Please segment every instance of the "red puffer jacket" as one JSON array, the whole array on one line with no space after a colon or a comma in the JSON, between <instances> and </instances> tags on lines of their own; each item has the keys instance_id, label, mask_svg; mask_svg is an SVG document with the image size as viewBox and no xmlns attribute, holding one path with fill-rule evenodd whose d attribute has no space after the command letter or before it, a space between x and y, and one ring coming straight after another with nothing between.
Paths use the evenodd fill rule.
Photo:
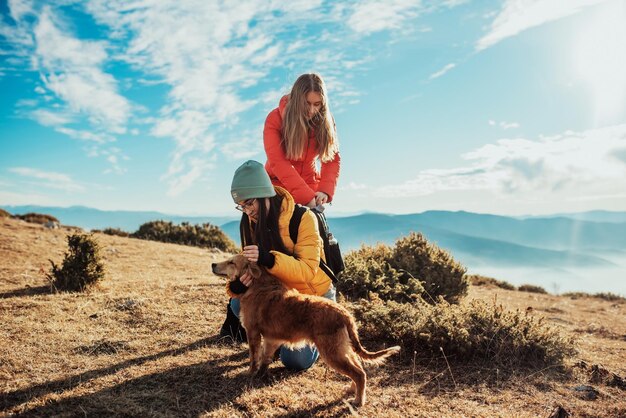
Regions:
<instances>
[{"instance_id":1,"label":"red puffer jacket","mask_svg":"<svg viewBox=\"0 0 626 418\"><path fill-rule=\"evenodd\" d=\"M274 185L284 188L289 191L294 198L295 202L304 205L310 202L315 196L315 191L321 191L329 196L329 201L332 201L338 180L340 168L340 156L337 152L333 160L325 163L321 163L321 172L316 171L316 160L319 155L315 138L315 133L312 129L309 133L308 144L303 159L295 160L287 159L281 143L283 113L288 100L288 96L283 96L279 103L279 107L270 112L265 121L264 134L264 145L267 157L265 167Z\"/></svg>"}]
</instances>

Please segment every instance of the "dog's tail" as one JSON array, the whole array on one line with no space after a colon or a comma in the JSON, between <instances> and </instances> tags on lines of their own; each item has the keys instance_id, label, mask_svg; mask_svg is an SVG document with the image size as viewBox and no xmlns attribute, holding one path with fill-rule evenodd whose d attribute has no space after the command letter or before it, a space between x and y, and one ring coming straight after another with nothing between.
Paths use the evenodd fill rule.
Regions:
<instances>
[{"instance_id":1,"label":"dog's tail","mask_svg":"<svg viewBox=\"0 0 626 418\"><path fill-rule=\"evenodd\" d=\"M354 321L350 321L346 326L350 340L355 351L361 359L369 363L373 363L378 364L383 362L388 357L399 352L401 347L395 346L389 348L374 352L367 351L362 345L359 338L357 329Z\"/></svg>"}]
</instances>

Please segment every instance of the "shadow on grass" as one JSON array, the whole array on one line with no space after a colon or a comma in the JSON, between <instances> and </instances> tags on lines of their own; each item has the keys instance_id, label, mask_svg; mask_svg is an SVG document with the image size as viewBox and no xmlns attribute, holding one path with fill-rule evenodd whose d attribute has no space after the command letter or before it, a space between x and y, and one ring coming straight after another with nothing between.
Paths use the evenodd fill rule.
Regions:
<instances>
[{"instance_id":1,"label":"shadow on grass","mask_svg":"<svg viewBox=\"0 0 626 418\"><path fill-rule=\"evenodd\" d=\"M274 415L277 417L309 417L313 416L336 417L343 417L352 415L354 410L356 414L357 410L348 406L341 400L335 400L337 401L319 405L306 409L298 409L279 415ZM336 407L343 404L343 408L336 410L332 410Z\"/></svg>"},{"instance_id":2,"label":"shadow on grass","mask_svg":"<svg viewBox=\"0 0 626 418\"><path fill-rule=\"evenodd\" d=\"M503 389L531 385L544 390L548 390L551 383L560 383L570 381L573 377L573 371L562 364L544 365L546 364L530 365L502 366L484 361L471 364L460 361L454 361L446 362L445 359L433 358L432 359L419 361L414 365L410 363L400 362L393 364L393 369L382 378L380 385L391 386L416 385L419 393L425 396L435 397L442 393L455 392L462 389L484 387L494 389Z\"/></svg>"},{"instance_id":3,"label":"shadow on grass","mask_svg":"<svg viewBox=\"0 0 626 418\"><path fill-rule=\"evenodd\" d=\"M60 393L74 388L85 382L105 376L114 374L123 369L159 359L168 356L175 356L210 345L215 345L224 341L218 336L207 337L186 346L132 359L107 367L82 373L65 378L6 393L0 394L0 406L5 412L19 405L52 393ZM210 385L211 376L220 377L214 373L223 371L220 364L247 358L248 354L247 350L243 350L225 358L221 358L205 363L186 367L154 375L154 383L162 382L158 375L172 374L171 378L164 377L162 390L179 383L179 377L183 385L185 380L178 374L198 374L197 378ZM46 405L44 410L31 410L26 414L46 415L59 413L66 410L68 404L72 404L72 400L77 398L73 398L54 404ZM146 380L145 384L149 385L152 379L149 375L130 382ZM76 414L84 415L81 410L77 408ZM97 394L85 396L86 398L99 395ZM117 387L122 387L130 383L125 383ZM106 408L106 404L98 407ZM110 401L114 405L114 399Z\"/></svg>"},{"instance_id":4,"label":"shadow on grass","mask_svg":"<svg viewBox=\"0 0 626 418\"><path fill-rule=\"evenodd\" d=\"M3 299L16 297L31 296L44 294L48 294L52 293L49 285L43 285L45 286L28 287L11 291L0 293L0 299Z\"/></svg>"},{"instance_id":5,"label":"shadow on grass","mask_svg":"<svg viewBox=\"0 0 626 418\"><path fill-rule=\"evenodd\" d=\"M234 367L227 362L233 358L246 357L245 353L176 368L135 378L90 394L75 396L43 404L16 416L155 416L195 416L217 409L222 405L235 403L239 395L248 389L249 378L243 373L238 373L234 376L227 376L227 372Z\"/></svg>"}]
</instances>

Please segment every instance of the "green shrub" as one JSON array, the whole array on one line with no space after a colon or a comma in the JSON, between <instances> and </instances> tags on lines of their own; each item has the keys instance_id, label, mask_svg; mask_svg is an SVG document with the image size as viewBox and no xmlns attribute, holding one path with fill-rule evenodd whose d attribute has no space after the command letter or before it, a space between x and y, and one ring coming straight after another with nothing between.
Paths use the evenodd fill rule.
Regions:
<instances>
[{"instance_id":1,"label":"green shrub","mask_svg":"<svg viewBox=\"0 0 626 418\"><path fill-rule=\"evenodd\" d=\"M59 220L55 217L51 215L46 214L34 213L28 213L21 215L16 215L15 217L23 220L30 223L45 224L49 222L55 222L60 224Z\"/></svg>"},{"instance_id":2,"label":"green shrub","mask_svg":"<svg viewBox=\"0 0 626 418\"><path fill-rule=\"evenodd\" d=\"M527 292L534 293L547 294L548 292L542 287L535 285L525 284L519 286L517 290Z\"/></svg>"},{"instance_id":3,"label":"green shrub","mask_svg":"<svg viewBox=\"0 0 626 418\"><path fill-rule=\"evenodd\" d=\"M469 275L468 278L471 284L475 286L497 287L508 290L516 290L515 286L505 281L497 280L497 279L480 275Z\"/></svg>"},{"instance_id":4,"label":"green shrub","mask_svg":"<svg viewBox=\"0 0 626 418\"><path fill-rule=\"evenodd\" d=\"M144 223L140 227L131 237L148 240L207 248L215 248L229 252L236 252L237 248L235 244L220 228L209 223L205 223L201 225L191 225L186 222L176 225L169 221L158 220Z\"/></svg>"},{"instance_id":5,"label":"green shrub","mask_svg":"<svg viewBox=\"0 0 626 418\"><path fill-rule=\"evenodd\" d=\"M455 303L465 296L469 287L469 281L465 275L467 269L452 258L450 253L427 241L421 233L412 233L408 236L400 239L395 244L392 264L394 268L420 280L425 288L426 295L425 299L434 302L440 295L448 302Z\"/></svg>"},{"instance_id":6,"label":"green shrub","mask_svg":"<svg viewBox=\"0 0 626 418\"><path fill-rule=\"evenodd\" d=\"M51 283L53 288L58 291L82 291L96 283L104 277L104 268L99 253L99 245L92 235L78 234L74 234L67 237L69 250L65 254L61 267L57 266L51 259L52 268L51 271L47 276Z\"/></svg>"},{"instance_id":7,"label":"green shrub","mask_svg":"<svg viewBox=\"0 0 626 418\"><path fill-rule=\"evenodd\" d=\"M97 232L100 232L104 234L115 236L125 237L129 237L131 234L118 228L106 228L103 230Z\"/></svg>"},{"instance_id":8,"label":"green shrub","mask_svg":"<svg viewBox=\"0 0 626 418\"><path fill-rule=\"evenodd\" d=\"M440 295L449 302L458 302L467 292L469 283L465 275L465 268L454 260L447 252L430 243L420 234L413 233L406 237L399 239L394 247L380 244L374 247L364 246L359 250L348 253L345 258L346 267L338 283L338 290L351 300L367 297L370 292L374 293L384 300L392 300L398 302L405 302L423 298L434 304Z\"/></svg>"},{"instance_id":9,"label":"green shrub","mask_svg":"<svg viewBox=\"0 0 626 418\"><path fill-rule=\"evenodd\" d=\"M400 344L406 356L412 356L414 351L421 353L426 352L439 357L442 348L448 358L463 362L482 360L501 366L538 365L560 362L566 357L575 353L574 340L570 337L561 335L558 330L543 323L543 318L538 318L519 311L505 311L501 305L491 305L475 300L467 304L454 305L442 300L434 305L421 302L411 304L383 301L374 297L372 301L363 300L354 306L355 317L361 322L360 331L364 338L384 342L390 345Z\"/></svg>"},{"instance_id":10,"label":"green shrub","mask_svg":"<svg viewBox=\"0 0 626 418\"><path fill-rule=\"evenodd\" d=\"M12 217L12 215L4 209L0 208L0 218L11 217Z\"/></svg>"},{"instance_id":11,"label":"green shrub","mask_svg":"<svg viewBox=\"0 0 626 418\"><path fill-rule=\"evenodd\" d=\"M400 272L393 268L389 262L393 257L393 252L391 248L385 245L380 244L374 247L364 246L360 249L347 254L344 261L345 269L337 285L340 292L349 299L355 300L368 297L369 292L373 292L384 300L392 300L398 302L409 302L421 297L424 291L422 284L416 279Z\"/></svg>"}]
</instances>

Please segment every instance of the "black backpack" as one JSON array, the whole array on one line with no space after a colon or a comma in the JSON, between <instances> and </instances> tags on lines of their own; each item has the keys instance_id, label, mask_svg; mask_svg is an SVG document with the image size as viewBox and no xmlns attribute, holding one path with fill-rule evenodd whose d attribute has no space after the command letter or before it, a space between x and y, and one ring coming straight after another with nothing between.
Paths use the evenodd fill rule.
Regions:
<instances>
[{"instance_id":1,"label":"black backpack","mask_svg":"<svg viewBox=\"0 0 626 418\"><path fill-rule=\"evenodd\" d=\"M314 209L310 209L315 216L318 222L319 232L323 242L324 252L326 263L320 258L320 268L331 278L333 283L337 283L337 277L345 268L338 242L330 231L324 213ZM289 225L289 231L290 237L294 244L297 242L298 232L302 217L309 208L296 203Z\"/></svg>"}]
</instances>

